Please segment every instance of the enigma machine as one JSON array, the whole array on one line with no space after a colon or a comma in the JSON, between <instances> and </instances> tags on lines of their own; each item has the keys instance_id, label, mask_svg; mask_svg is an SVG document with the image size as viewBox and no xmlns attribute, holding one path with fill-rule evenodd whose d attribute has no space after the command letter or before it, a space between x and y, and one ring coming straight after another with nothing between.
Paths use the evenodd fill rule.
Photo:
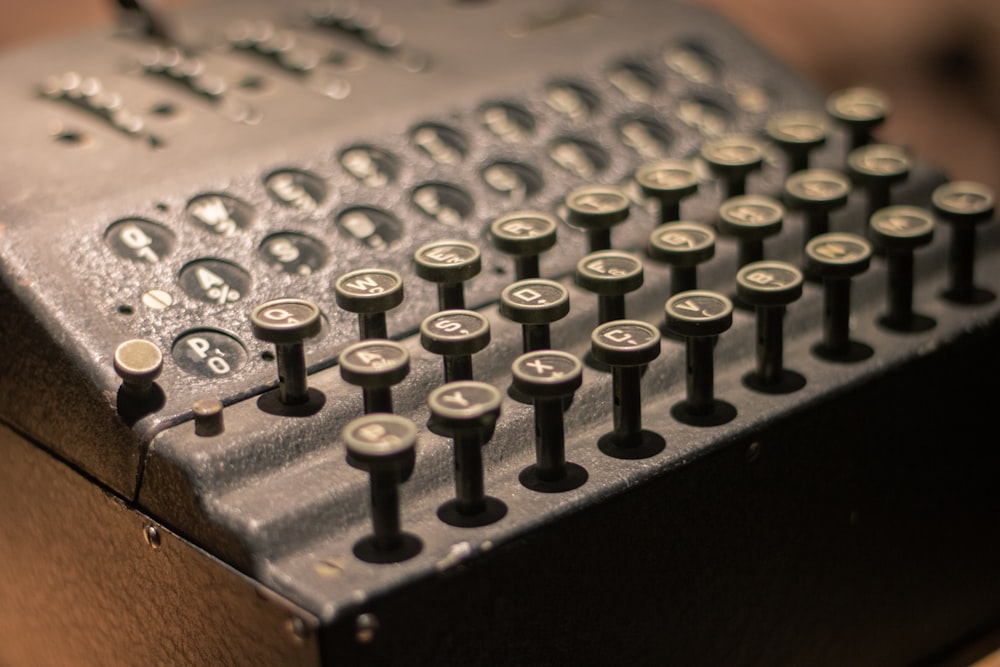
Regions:
<instances>
[{"instance_id":1,"label":"enigma machine","mask_svg":"<svg viewBox=\"0 0 1000 667\"><path fill-rule=\"evenodd\" d=\"M222 0L161 15L132 2L122 26L38 44L0 58L0 641L3 665L924 665L1000 625L1000 454L992 420L1000 406L1000 226L994 223L994 194L983 184L955 179L903 146L878 141L892 101L868 86L820 93L718 16L694 5L668 2L407 1L288 3Z\"/></svg>"}]
</instances>

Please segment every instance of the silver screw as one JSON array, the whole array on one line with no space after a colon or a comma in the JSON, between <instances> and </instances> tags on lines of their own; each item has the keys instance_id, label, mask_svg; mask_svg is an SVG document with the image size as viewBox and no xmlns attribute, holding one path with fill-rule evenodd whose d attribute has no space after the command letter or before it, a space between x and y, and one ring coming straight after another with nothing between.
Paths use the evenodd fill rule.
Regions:
<instances>
[{"instance_id":1,"label":"silver screw","mask_svg":"<svg viewBox=\"0 0 1000 667\"><path fill-rule=\"evenodd\" d=\"M356 638L359 643L366 644L373 641L375 634L379 627L379 622L376 616L370 613L366 613L358 616L356 622L357 631Z\"/></svg>"},{"instance_id":2,"label":"silver screw","mask_svg":"<svg viewBox=\"0 0 1000 667\"><path fill-rule=\"evenodd\" d=\"M158 550L161 546L161 537L156 526L149 525L144 528L144 539L151 549Z\"/></svg>"}]
</instances>

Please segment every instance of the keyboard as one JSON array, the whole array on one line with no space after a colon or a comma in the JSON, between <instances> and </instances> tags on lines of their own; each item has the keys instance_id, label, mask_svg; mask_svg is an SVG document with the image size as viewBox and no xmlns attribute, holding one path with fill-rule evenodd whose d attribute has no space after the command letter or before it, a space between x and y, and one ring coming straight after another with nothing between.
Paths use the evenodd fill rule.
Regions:
<instances>
[{"instance_id":1,"label":"keyboard","mask_svg":"<svg viewBox=\"0 0 1000 667\"><path fill-rule=\"evenodd\" d=\"M694 4L664 2L278 3L221 1L37 45L0 59L6 114L0 208L2 283L0 414L13 494L58 525L103 523L108 549L81 561L80 591L103 589L113 571L127 590L136 557L158 589L146 601L80 602L93 615L109 614L137 654L179 664L254 657L272 664L913 664L996 622L1000 576L989 555L1000 502L991 488L998 456L987 432L996 379L1000 245L989 187L959 180L877 135L892 102L866 86L820 92L720 17ZM11 574L53 597L55 626L79 622L23 555L39 524L11 508L4 517ZM30 484L32 466L72 470L62 501ZM61 648L125 661L115 636L78 642L70 631ZM76 496L106 496L119 510L106 521L73 506ZM0 614L37 652L47 650L24 622ZM148 604L156 627L132 624Z\"/></svg>"}]
</instances>

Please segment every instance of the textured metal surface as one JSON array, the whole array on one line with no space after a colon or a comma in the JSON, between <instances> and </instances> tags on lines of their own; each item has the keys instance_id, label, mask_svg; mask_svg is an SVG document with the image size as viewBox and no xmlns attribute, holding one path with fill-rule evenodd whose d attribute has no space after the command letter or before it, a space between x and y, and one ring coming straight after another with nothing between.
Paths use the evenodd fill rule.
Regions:
<instances>
[{"instance_id":1,"label":"textured metal surface","mask_svg":"<svg viewBox=\"0 0 1000 667\"><path fill-rule=\"evenodd\" d=\"M741 434L714 451L635 484L591 507L565 515L484 552L369 600L337 618L324 635L326 650L348 664L405 664L409 655L433 655L440 664L527 665L598 664L664 665L932 665L1000 623L1000 578L995 558L1000 501L993 482L1000 457L991 436L999 360L991 350L1000 331L995 327L963 339L963 345L912 361L835 398ZM359 643L354 636L359 615L377 618L381 631L370 643ZM981 377L978 388L953 384L956 377ZM944 394L927 390L940 383L952 388Z\"/></svg>"},{"instance_id":2,"label":"textured metal surface","mask_svg":"<svg viewBox=\"0 0 1000 667\"><path fill-rule=\"evenodd\" d=\"M773 109L821 104L816 95L779 64L754 48L736 31L695 7L665 3L611 3L596 12L582 5L562 15L561 3L381 3L382 23L400 26L408 43L433 55L428 70L414 74L354 46L366 63L360 71L343 73L353 86L346 100L332 100L258 59L225 48L225 30L242 19L271 19L276 27L295 27L304 10L264 3L212 3L175 17L210 73L224 77L238 98L251 100L263 116L257 126L233 122L171 82L137 73L133 66L153 45L127 37L95 34L43 45L0 60L0 91L8 102L0 138L5 146L0 201L0 250L5 286L53 336L35 345L58 347L108 399L96 412L113 412L117 384L110 358L118 342L144 337L160 345L167 359L159 382L166 404L134 423L135 441L84 458L70 435L40 438L127 496L135 492L117 469L141 470L143 442L159 429L189 415L193 401L208 393L231 402L274 385L274 365L260 356L269 347L252 338L247 314L254 305L282 296L308 296L320 305L328 322L325 336L307 349L312 367L327 367L356 334L355 317L334 304L332 282L350 269L387 265L403 273L408 303L388 315L391 335L415 331L435 297L435 286L417 278L409 259L416 247L445 236L468 240L482 247L484 271L466 290L470 308L494 301L510 275L510 259L491 249L486 228L493 217L526 206L552 212L570 189L587 181L560 168L548 154L556 139L575 136L607 151L607 168L595 178L605 183L624 182L643 158L622 142L615 123L633 115L657 118L671 134L670 155L694 155L702 134L678 118L678 106L689 99L711 104L727 117L726 131L757 131ZM66 102L39 98L37 91L48 77L69 71L96 78L105 91L120 93L127 108L141 110L148 129L164 138L160 150L125 136ZM186 374L168 354L186 332L205 328L227 333L242 341L226 354L245 352L245 367L217 378ZM238 302L205 303L182 291L181 271L204 257L234 262L249 273L249 289L220 290L241 293ZM257 252L265 237L279 231L306 233L324 242L330 254L325 266L306 277L276 271ZM112 223L133 217L157 223L174 236L174 249L155 264L119 258L104 238ZM217 192L238 198L254 208L252 223L230 236L217 235L187 217L185 207L194 197ZM277 169L309 170L326 185L328 197L315 211L302 213L279 205L265 193L264 180ZM360 205L383 209L399 220L399 238L386 249L368 248L336 227L337 216ZM474 206L468 219L453 227L430 219L411 202L412 190L425 183L449 183L467 194ZM397 180L388 187L368 187L349 175L336 159L343 150L368 143L397 156ZM496 160L517 160L537 170L545 182L537 194L520 201L507 200L485 185L479 173ZM436 164L409 141L411 127L437 121L464 134L468 155L457 164ZM479 106L496 101L521 105L535 116L536 132L523 142L505 142L483 129ZM591 89L600 105L591 119L572 120L552 110L541 98L548 83L567 80ZM632 101L608 81L608 68L625 57L647 67L663 84L647 103ZM717 70L710 82L693 84L663 64L663 50L688 44L707 50ZM561 224L559 246L541 259L546 277L570 274L583 248L583 234ZM616 244L641 245L651 223L649 213L637 206L631 225L615 232ZM692 203L692 215L708 216L719 196L717 186L707 181ZM755 90L764 95L767 108L748 114L736 102ZM20 420L17 400L8 399L1 413L30 433L36 423ZM773 165L758 176L761 187L776 191L782 177ZM261 93L239 89L237 83L252 74L267 81ZM11 363L2 374L13 392L25 372ZM55 139L64 130L87 136L81 145ZM167 118L150 111L169 102L177 113ZM56 383L67 376L56 366L43 374ZM830 143L831 157L842 144L839 138ZM524 32L526 24L547 26Z\"/></svg>"},{"instance_id":3,"label":"textured metal surface","mask_svg":"<svg viewBox=\"0 0 1000 667\"><path fill-rule=\"evenodd\" d=\"M611 429L610 377L585 367L584 381L568 414L568 459L584 466L590 474L588 485L568 494L540 495L520 487L517 473L533 460L531 407L507 399L495 436L485 451L488 488L510 505L510 515L495 526L469 531L447 529L438 523L433 510L452 493L450 443L423 430L414 479L404 486L404 523L428 542L424 553L418 559L386 570L350 563L355 575L326 583L310 573L311 563L327 554L349 555L352 543L367 531L366 478L345 464L338 432L347 419L360 413L361 391L343 382L335 368L312 375L312 387L325 396L325 405L313 416L291 418L262 411L263 399L227 407L227 433L217 438L196 438L188 423L164 433L154 441L139 502L244 568L274 576L274 585L296 599L304 595L315 604L349 605L360 580L367 590L385 590L410 577L430 573L454 549L471 554L512 538L552 517L583 509L720 447L768 430L797 413L821 414L827 402L940 349L960 345L964 335L995 322L997 303L971 309L943 303L936 295L944 286L940 275L927 271L918 290L918 309L939 322L931 332L901 335L883 330L874 321L883 308L885 274L877 268L860 277L855 288L853 337L876 350L871 359L855 364L835 364L818 359L809 351L820 339L821 289L809 283L803 298L790 307L786 319L786 367L806 376L806 387L788 395L765 395L746 388L740 378L754 367L755 323L751 313L736 311L733 326L716 345L716 397L734 405L738 416L730 423L709 428L681 425L669 411L684 396L684 346L666 339L661 357L652 363L643 380L644 427L662 435L668 444L665 453L647 460L622 462L607 457L595 447L599 437ZM393 390L396 411L423 425L429 415L424 401L428 388L440 384L440 361L410 337L411 375ZM495 339L477 360L478 378L505 388L509 382L509 364L520 352L519 328L487 308ZM554 347L585 356L593 310L575 309L554 333ZM886 397L886 412L898 421L912 418L904 398ZM982 273L999 289L1000 258L991 253L981 265ZM655 322L658 310L651 304L633 315ZM571 286L571 300L583 302L594 297ZM913 391L948 392L937 383Z\"/></svg>"},{"instance_id":4,"label":"textured metal surface","mask_svg":"<svg viewBox=\"0 0 1000 667\"><path fill-rule=\"evenodd\" d=\"M822 97L729 26L693 6L638 1L600 6L527 3L380 3L382 20L400 25L407 44L430 55L428 70L414 73L361 47L365 67L336 73L353 86L345 99L324 98L311 83L220 46L225 27L240 18L270 16L278 26L300 27L301 10L264 3L220 2L178 15L181 32L231 85L251 74L267 79L261 91L237 89L262 114L259 124L236 122L177 88L129 69L148 44L96 34L49 45L0 62L0 87L13 101L5 180L0 186L3 334L17 354L0 358L0 415L177 533L318 618L324 663L379 664L433 655L433 664L557 664L572 660L744 664L904 664L939 649L1000 615L997 566L988 559L999 501L988 484L997 456L977 434L988 425L989 394L976 394L977 372L994 381L999 301L959 306L944 299L950 230L941 224L931 245L916 252L916 310L937 323L929 330L901 334L882 328L887 270L882 256L854 282L851 335L871 348L871 357L852 363L825 362L811 350L823 334L823 289L810 281L784 318L785 365L806 380L797 392L765 395L746 386L757 342L754 315L740 307L715 348L715 394L732 420L690 425L672 411L684 395L684 344L668 336L642 379L642 418L649 435L648 458L610 457L599 443L612 426L611 377L589 364L566 418L567 459L587 470L587 483L564 493L539 493L523 487L518 476L534 459L532 407L505 396L493 439L484 449L485 492L506 504L507 514L494 524L462 529L438 520L438 508L455 494L452 443L427 429L427 394L442 381L442 359L420 346L419 322L437 310L437 287L415 275L412 251L443 236L470 241L482 250L483 271L466 283L466 304L488 318L493 341L473 358L476 379L507 389L511 363L522 350L521 327L497 313L500 290L513 281L512 259L494 250L487 232L492 218L530 206L559 217L559 243L541 256L542 277L561 281L570 294L570 314L552 325L552 346L586 359L597 318L597 296L572 284L575 264L587 252L585 233L567 224L561 198L589 181L620 186L633 198L631 218L612 232L613 247L642 255L656 215L630 177L647 158L624 143L616 124L623 118L654 117L672 132L669 157L693 157L708 137L737 130L761 138L768 118L783 109L823 110ZM395 409L419 427L414 477L402 485L402 527L423 541L419 555L391 566L368 563L354 556L354 544L370 532L368 475L347 464L339 432L362 408L361 389L343 381L335 356L358 336L357 316L337 307L332 283L347 271L369 267L397 270L404 278L406 301L389 313L389 331L410 353L411 374L392 390ZM327 319L318 340L306 343L311 400L290 410L277 401L271 345L252 339L250 307L279 296L315 300ZM157 151L58 101L30 98L32 85L69 65L100 77L146 110L169 100L182 112L170 119L149 114L147 128L163 140ZM115 417L122 404L110 363L115 345L129 337L154 340L166 355L156 402ZM174 234L174 250L152 265L122 259L104 237L109 224L135 216L147 218ZM277 271L259 251L275 231L307 234L327 246L327 262L299 275ZM238 197L256 210L246 228L218 236L184 214L189 201L208 192ZM306 170L327 187L327 199L311 212L291 211L266 193L265 181L278 169ZM671 282L669 268L645 260L643 286L626 297L628 317L660 325ZM339 215L373 205L397 217L399 238L368 248L338 227ZM342 151L364 143L397 157L392 184L359 184L337 160ZM544 183L524 200L505 199L489 188L481 173L496 161L516 161L536 168ZM410 130L429 120L460 131L468 154L453 164L436 164L411 142ZM535 131L523 141L506 142L484 128L482 105L500 101L520 105L534 116ZM735 238L719 236L715 257L699 268L699 287L734 296L739 249ZM565 119L543 100L553 80L587 86L599 104L588 119ZM234 261L250 273L247 286L201 284L219 303L201 302L191 261ZM714 224L724 189L700 161L700 191L682 204L683 218ZM592 177L566 172L555 146L569 136L604 151L605 166ZM787 211L782 232L766 241L765 257L801 265L804 216ZM643 65L662 85L645 102L628 98L609 73L624 58ZM919 160L909 179L893 191L893 202L924 206L946 175ZM981 227L977 282L1000 295L1000 231L995 223ZM424 184L447 186L438 195L469 214L459 225L433 220L418 207ZM779 151L769 150L762 171L749 177L749 192L779 198L786 169ZM206 394L226 402L223 433L199 436L189 411ZM834 231L865 234L866 197L859 188L830 220ZM837 128L812 164L842 171L848 138ZM85 131L91 143L76 148L50 138L48 122ZM725 113L726 122L692 123L693 101ZM208 360L231 361L242 351L246 365L214 380ZM184 336L207 328L226 338L185 348ZM707 59L685 76L675 48ZM206 352L201 361L179 360L177 348ZM308 29L299 38L332 46ZM915 612L922 591L935 603ZM942 538L930 549L921 530Z\"/></svg>"}]
</instances>

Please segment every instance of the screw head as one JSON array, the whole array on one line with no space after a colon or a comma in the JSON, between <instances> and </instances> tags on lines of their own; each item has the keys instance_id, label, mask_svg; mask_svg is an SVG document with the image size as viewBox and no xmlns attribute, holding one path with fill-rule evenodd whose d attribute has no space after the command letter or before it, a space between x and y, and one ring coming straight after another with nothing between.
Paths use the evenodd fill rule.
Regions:
<instances>
[{"instance_id":1,"label":"screw head","mask_svg":"<svg viewBox=\"0 0 1000 667\"><path fill-rule=\"evenodd\" d=\"M368 644L373 641L380 625L378 618L373 614L369 613L365 613L358 616L356 620L356 632L355 636L357 641L362 644Z\"/></svg>"},{"instance_id":2,"label":"screw head","mask_svg":"<svg viewBox=\"0 0 1000 667\"><path fill-rule=\"evenodd\" d=\"M162 537L157 527L152 525L146 525L143 530L143 537L148 546L155 551L160 549L162 545Z\"/></svg>"}]
</instances>

